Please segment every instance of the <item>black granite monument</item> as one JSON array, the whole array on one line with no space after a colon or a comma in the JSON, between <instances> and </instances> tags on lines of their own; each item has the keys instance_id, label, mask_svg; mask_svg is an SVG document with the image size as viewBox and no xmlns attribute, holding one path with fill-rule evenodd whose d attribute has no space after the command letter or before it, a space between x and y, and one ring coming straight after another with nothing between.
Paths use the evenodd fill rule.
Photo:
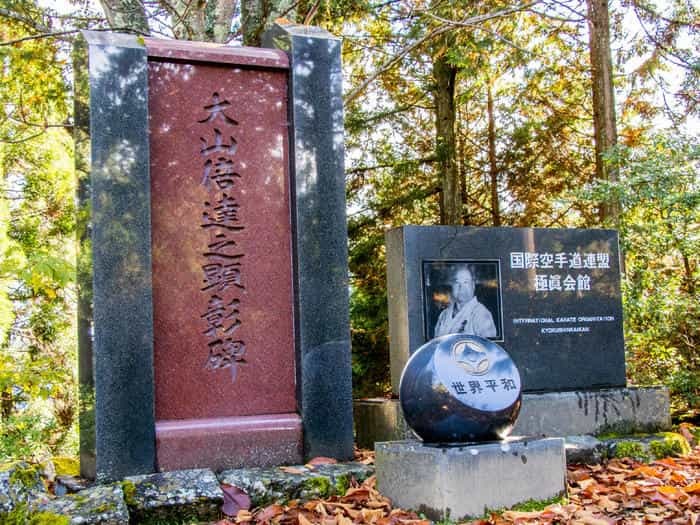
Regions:
<instances>
[{"instance_id":1,"label":"black granite monument","mask_svg":"<svg viewBox=\"0 0 700 525\"><path fill-rule=\"evenodd\" d=\"M545 392L625 386L624 350L617 232L609 230L522 228L427 227L405 226L387 232L388 285L392 381L394 392L398 394L399 376L410 355L433 336L456 332L482 336L498 342L512 357L521 373L524 392ZM460 293L470 300L465 306L458 302ZM459 291L466 286L469 292Z\"/></svg>"}]
</instances>

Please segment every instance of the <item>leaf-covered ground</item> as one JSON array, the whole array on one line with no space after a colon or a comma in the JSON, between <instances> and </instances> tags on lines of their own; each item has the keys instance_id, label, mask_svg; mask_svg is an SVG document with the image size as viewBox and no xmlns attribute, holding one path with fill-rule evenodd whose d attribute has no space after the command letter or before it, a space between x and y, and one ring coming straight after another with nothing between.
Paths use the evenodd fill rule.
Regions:
<instances>
[{"instance_id":1,"label":"leaf-covered ground","mask_svg":"<svg viewBox=\"0 0 700 525\"><path fill-rule=\"evenodd\" d=\"M589 466L571 465L568 469L568 498L561 503L556 503L537 511L505 510L467 523L475 525L532 524L550 524L560 523L590 525L629 524L679 524L700 525L700 447L696 447L689 456L682 458L667 458L646 464L627 459L614 459L602 465ZM219 521L217 525L250 524L350 525L355 524L388 525L428 525L428 521L411 512L392 507L391 502L376 490L376 481L373 476L361 485L355 484L344 496L312 501L305 503L291 502L287 506L273 505L259 509L239 510L235 516ZM358 459L369 463L373 460L371 452L361 451Z\"/></svg>"}]
</instances>

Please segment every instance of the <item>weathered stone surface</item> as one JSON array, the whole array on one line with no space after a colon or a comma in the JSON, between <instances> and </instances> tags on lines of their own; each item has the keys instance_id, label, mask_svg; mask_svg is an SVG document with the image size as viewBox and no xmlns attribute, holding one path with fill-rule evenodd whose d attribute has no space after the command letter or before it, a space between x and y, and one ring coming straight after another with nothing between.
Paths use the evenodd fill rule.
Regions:
<instances>
[{"instance_id":1,"label":"weathered stone surface","mask_svg":"<svg viewBox=\"0 0 700 525\"><path fill-rule=\"evenodd\" d=\"M118 483L108 485L99 485L85 489L78 493L62 496L32 507L37 512L41 512L68 516L72 525L125 525L129 523L129 513L123 495L122 488Z\"/></svg>"},{"instance_id":2,"label":"weathered stone surface","mask_svg":"<svg viewBox=\"0 0 700 525\"><path fill-rule=\"evenodd\" d=\"M426 446L416 441L401 441L376 444L376 467L378 488L382 494L390 498L395 506L415 510L434 520L457 520L465 516L481 516L486 508L495 509L506 507L531 499L544 500L564 494L566 471L563 438L549 438L462 446L445 448Z\"/></svg>"},{"instance_id":3,"label":"weathered stone surface","mask_svg":"<svg viewBox=\"0 0 700 525\"><path fill-rule=\"evenodd\" d=\"M220 507L223 502L223 494L216 476L210 469L197 469L128 477L122 483L124 490L124 497L129 509L132 521L136 521L148 519L167 519L186 516L203 520L214 519L219 515Z\"/></svg>"},{"instance_id":4,"label":"weathered stone surface","mask_svg":"<svg viewBox=\"0 0 700 525\"><path fill-rule=\"evenodd\" d=\"M253 506L264 506L274 502L281 503L294 499L304 500L327 497L331 495L344 493L349 486L352 479L361 481L373 474L373 468L360 463L341 463L315 466L314 470L304 466L298 466L279 468L253 468L229 470L221 473L218 479L223 483L233 485L245 491L250 497Z\"/></svg>"},{"instance_id":5,"label":"weathered stone surface","mask_svg":"<svg viewBox=\"0 0 700 525\"><path fill-rule=\"evenodd\" d=\"M44 499L48 498L45 488L40 475L40 471L37 467L31 466L23 462L18 462L0 466L0 514L10 512L19 504L26 503L30 503L38 499Z\"/></svg>"},{"instance_id":6,"label":"weathered stone surface","mask_svg":"<svg viewBox=\"0 0 700 525\"><path fill-rule=\"evenodd\" d=\"M608 453L606 445L595 437L588 435L580 435L578 436L566 436L565 441L566 459L568 464L576 463L589 464L598 464L606 458Z\"/></svg>"},{"instance_id":7,"label":"weathered stone surface","mask_svg":"<svg viewBox=\"0 0 700 525\"><path fill-rule=\"evenodd\" d=\"M516 436L561 437L575 435L597 434L612 431L622 434L666 430L671 426L668 389L664 387L608 389L595 391L553 392L537 394L529 393L523 394L521 411L511 435ZM354 401L355 425L358 445L364 448L372 448L375 442L412 439L413 435L402 415L399 401L395 399L370 399Z\"/></svg>"},{"instance_id":8,"label":"weathered stone surface","mask_svg":"<svg viewBox=\"0 0 700 525\"><path fill-rule=\"evenodd\" d=\"M527 436L558 436L592 434L611 432L626 434L638 432L651 432L668 429L671 424L668 388L662 387L648 387L646 388L625 388L590 391L556 392L524 395L521 412L512 434Z\"/></svg>"}]
</instances>

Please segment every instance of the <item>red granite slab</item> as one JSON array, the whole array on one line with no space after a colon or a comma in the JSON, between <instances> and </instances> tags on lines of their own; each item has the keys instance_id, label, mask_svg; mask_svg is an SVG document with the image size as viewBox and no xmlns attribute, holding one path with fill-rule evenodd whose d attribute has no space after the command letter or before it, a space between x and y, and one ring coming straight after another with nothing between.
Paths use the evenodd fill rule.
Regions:
<instances>
[{"instance_id":1,"label":"red granite slab","mask_svg":"<svg viewBox=\"0 0 700 525\"><path fill-rule=\"evenodd\" d=\"M218 471L226 469L255 466L265 467L283 464L297 464L302 462L301 418L296 414L282 414L267 416L250 416L234 418L220 418L193 420L159 421L156 425L157 454L158 471L178 470L192 468L211 468Z\"/></svg>"},{"instance_id":2,"label":"red granite slab","mask_svg":"<svg viewBox=\"0 0 700 525\"><path fill-rule=\"evenodd\" d=\"M149 65L150 135L156 420L189 420L272 414L287 414L296 412L294 332L287 132L287 72L282 70L150 60ZM158 457L169 452L159 448Z\"/></svg>"}]
</instances>

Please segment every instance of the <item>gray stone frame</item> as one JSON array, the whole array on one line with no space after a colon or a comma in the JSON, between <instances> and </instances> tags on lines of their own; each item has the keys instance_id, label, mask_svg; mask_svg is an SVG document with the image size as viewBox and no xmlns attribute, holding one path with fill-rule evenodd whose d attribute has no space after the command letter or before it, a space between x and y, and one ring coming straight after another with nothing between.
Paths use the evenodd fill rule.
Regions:
<instances>
[{"instance_id":1,"label":"gray stone frame","mask_svg":"<svg viewBox=\"0 0 700 525\"><path fill-rule=\"evenodd\" d=\"M85 41L76 46L76 145L80 205L79 306L79 352L81 392L81 469L84 476L107 480L155 471L155 426L152 306L147 51L137 36L85 31L89 60L87 77L80 69L81 48L85 54ZM290 54L290 151L292 186L297 383L299 408L303 423L305 457L328 456L349 460L353 453L352 405L344 175L343 115L339 39L317 28L276 25L266 36L266 42L285 49Z\"/></svg>"},{"instance_id":2,"label":"gray stone frame","mask_svg":"<svg viewBox=\"0 0 700 525\"><path fill-rule=\"evenodd\" d=\"M83 122L76 122L90 144L90 172L83 178L80 204L84 239L90 234L91 256L83 243L79 261L79 287L81 298L88 300L80 311L79 325L83 332L79 337L81 389L81 469L83 475L103 480L116 479L128 475L154 471L155 461L153 343L148 116L148 89L146 50L134 36L85 31L83 35L88 43L89 93L80 92L88 98L76 101L76 105L89 105L89 127ZM94 417L94 427L88 424Z\"/></svg>"},{"instance_id":3,"label":"gray stone frame","mask_svg":"<svg viewBox=\"0 0 700 525\"><path fill-rule=\"evenodd\" d=\"M291 172L294 176L292 195L295 276L296 325L299 401L303 424L305 454L309 457L323 455L349 460L353 455L351 354L350 349L347 232L344 173L344 130L342 94L341 40L318 27L275 24L263 37L264 46L285 50L290 58L289 103L290 118Z\"/></svg>"}]
</instances>

